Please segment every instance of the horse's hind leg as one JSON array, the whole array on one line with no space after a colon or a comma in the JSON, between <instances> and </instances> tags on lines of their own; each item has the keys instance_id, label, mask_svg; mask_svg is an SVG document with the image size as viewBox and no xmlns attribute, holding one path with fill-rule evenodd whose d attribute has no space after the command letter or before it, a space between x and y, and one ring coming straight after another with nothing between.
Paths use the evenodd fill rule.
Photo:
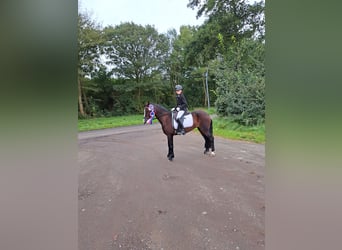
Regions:
<instances>
[{"instance_id":1,"label":"horse's hind leg","mask_svg":"<svg viewBox=\"0 0 342 250\"><path fill-rule=\"evenodd\" d=\"M214 156L215 156L215 149L214 140L213 131L212 120L210 123L209 134L209 138L211 151L211 155Z\"/></svg>"},{"instance_id":2,"label":"horse's hind leg","mask_svg":"<svg viewBox=\"0 0 342 250\"><path fill-rule=\"evenodd\" d=\"M207 126L204 130L203 126L202 128L198 127L198 129L202 135L205 140L205 149L204 154L208 154L210 149L211 149L211 153L210 154L211 156L215 156L215 152L214 139L213 133L212 120L210 122L209 129ZM207 132L202 132L205 131Z\"/></svg>"},{"instance_id":3,"label":"horse's hind leg","mask_svg":"<svg viewBox=\"0 0 342 250\"><path fill-rule=\"evenodd\" d=\"M205 136L205 134L199 127L198 129L203 137L205 141L204 147L205 147L204 155L205 153L206 155L209 151L210 147L210 140L206 134Z\"/></svg>"},{"instance_id":4,"label":"horse's hind leg","mask_svg":"<svg viewBox=\"0 0 342 250\"><path fill-rule=\"evenodd\" d=\"M213 156L215 156L215 152L214 139L213 135L211 134L209 138L210 142L211 154Z\"/></svg>"}]
</instances>

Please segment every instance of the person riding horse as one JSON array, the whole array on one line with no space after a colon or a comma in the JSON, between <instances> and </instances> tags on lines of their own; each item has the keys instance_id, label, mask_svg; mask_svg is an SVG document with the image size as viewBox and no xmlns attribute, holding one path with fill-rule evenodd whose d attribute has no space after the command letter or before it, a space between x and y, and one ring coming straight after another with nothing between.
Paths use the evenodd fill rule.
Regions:
<instances>
[{"instance_id":1,"label":"person riding horse","mask_svg":"<svg viewBox=\"0 0 342 250\"><path fill-rule=\"evenodd\" d=\"M151 117L153 112L153 116L158 120L161 125L163 133L167 136L168 152L167 157L171 162L175 156L174 151L173 137L175 136L175 132L172 125L173 121L173 117L172 113L166 108L158 104L148 103L144 108L144 125ZM203 137L205 141L204 146L205 149L204 154L208 154L215 157L215 151L213 131L213 122L209 114L201 110L195 110L191 112L191 118L188 119L193 121L188 124L186 131L191 131L196 128L198 129L200 133Z\"/></svg>"},{"instance_id":2,"label":"person riding horse","mask_svg":"<svg viewBox=\"0 0 342 250\"><path fill-rule=\"evenodd\" d=\"M185 97L183 93L183 88L181 85L176 85L175 87L177 106L171 110L173 111L176 109L178 113L177 114L176 120L178 124L177 133L178 134L184 135L185 133L184 127L182 121L182 119L185 114L188 110L188 105Z\"/></svg>"}]
</instances>

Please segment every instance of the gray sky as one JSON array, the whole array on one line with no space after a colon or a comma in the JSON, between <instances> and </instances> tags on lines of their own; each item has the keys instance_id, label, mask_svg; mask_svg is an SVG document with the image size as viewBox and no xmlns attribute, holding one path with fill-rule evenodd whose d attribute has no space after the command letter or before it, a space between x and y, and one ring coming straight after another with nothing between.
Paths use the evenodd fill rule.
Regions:
<instances>
[{"instance_id":1,"label":"gray sky","mask_svg":"<svg viewBox=\"0 0 342 250\"><path fill-rule=\"evenodd\" d=\"M79 7L80 11L87 10L91 15L91 17L104 27L108 25L117 25L123 22L128 22L132 21L136 24L146 25L148 24L152 25L161 33L166 33L168 29L175 28L179 33L179 27L182 25L201 25L204 21L206 17L201 17L200 19L196 19L196 10L187 7L189 0L79 0Z\"/></svg>"}]
</instances>

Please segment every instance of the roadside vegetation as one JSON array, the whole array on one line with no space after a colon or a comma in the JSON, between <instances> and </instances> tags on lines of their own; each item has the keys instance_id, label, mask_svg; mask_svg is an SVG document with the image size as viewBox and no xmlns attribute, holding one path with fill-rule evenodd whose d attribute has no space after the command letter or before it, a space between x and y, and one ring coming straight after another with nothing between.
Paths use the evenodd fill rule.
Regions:
<instances>
[{"instance_id":1,"label":"roadside vegetation","mask_svg":"<svg viewBox=\"0 0 342 250\"><path fill-rule=\"evenodd\" d=\"M227 118L214 118L213 121L213 130L214 136L218 136L229 139L249 141L259 143L265 143L265 124L249 126L245 126L238 123L230 120Z\"/></svg>"},{"instance_id":2,"label":"roadside vegetation","mask_svg":"<svg viewBox=\"0 0 342 250\"><path fill-rule=\"evenodd\" d=\"M264 0L252 2L245 0L188 0L188 7L197 10L197 18L204 15L208 18L199 26L182 25L179 30L173 29L161 34L153 25L142 25L131 22L123 22L117 25L102 26L87 13L78 13L78 107L79 131L142 124L142 115L135 115L140 113L147 102L157 103L170 108L175 104L174 86L181 83L191 111L196 107L207 107L209 102L214 108L210 108L209 112L214 118L214 135L227 138L265 142L265 29Z\"/></svg>"},{"instance_id":3,"label":"roadside vegetation","mask_svg":"<svg viewBox=\"0 0 342 250\"><path fill-rule=\"evenodd\" d=\"M215 137L220 137L229 139L249 141L259 143L265 143L265 124L250 126L245 126L233 121L223 117L218 117L214 115L213 110L206 111L208 110L202 109L214 116L213 121L214 126L213 127L214 131L213 132ZM127 116L106 117L87 119L82 119L78 120L78 132L85 131L119 127L126 126L139 125L143 125L143 115L129 115ZM158 123L158 119L154 119L153 123Z\"/></svg>"},{"instance_id":4,"label":"roadside vegetation","mask_svg":"<svg viewBox=\"0 0 342 250\"><path fill-rule=\"evenodd\" d=\"M85 131L102 129L120 127L124 126L139 125L143 124L143 115L127 115L129 116L124 116L104 117L88 119L79 119L78 122L78 132Z\"/></svg>"}]
</instances>

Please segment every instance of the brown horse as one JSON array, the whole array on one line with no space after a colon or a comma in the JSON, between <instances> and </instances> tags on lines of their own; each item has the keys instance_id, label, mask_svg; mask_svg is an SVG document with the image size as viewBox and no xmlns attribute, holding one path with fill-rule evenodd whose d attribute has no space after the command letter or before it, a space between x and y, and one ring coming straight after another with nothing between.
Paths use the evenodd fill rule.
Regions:
<instances>
[{"instance_id":1,"label":"brown horse","mask_svg":"<svg viewBox=\"0 0 342 250\"><path fill-rule=\"evenodd\" d=\"M167 157L171 162L174 157L173 136L177 134L172 122L173 116L171 112L162 106L157 104L149 104L149 103L145 106L144 113L144 125L148 121L155 116L161 124L163 132L167 136L168 142L168 153ZM209 150L211 149L210 155L213 156L215 155L214 139L213 133L212 120L209 115L205 112L200 110L196 110L191 113L192 119L192 123L188 126L185 125L185 133L189 132L196 128L199 130L205 141L204 145L205 149L204 154L209 154Z\"/></svg>"}]
</instances>

